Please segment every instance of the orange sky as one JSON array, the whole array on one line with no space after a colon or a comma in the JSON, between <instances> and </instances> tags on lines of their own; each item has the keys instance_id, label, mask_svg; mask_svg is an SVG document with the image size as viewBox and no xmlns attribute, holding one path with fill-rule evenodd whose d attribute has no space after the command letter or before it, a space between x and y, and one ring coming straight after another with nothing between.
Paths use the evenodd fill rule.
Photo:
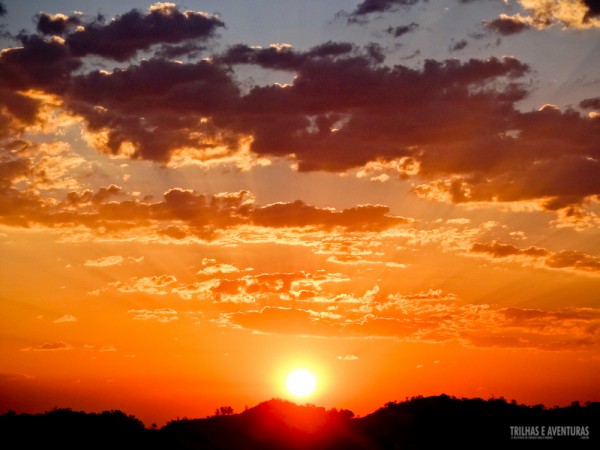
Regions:
<instances>
[{"instance_id":1,"label":"orange sky","mask_svg":"<svg viewBox=\"0 0 600 450\"><path fill-rule=\"evenodd\" d=\"M313 15L285 1L255 9L229 0L217 16L164 3L107 2L104 22L72 0L60 11L0 2L0 19L5 32L0 67L0 411L39 412L60 406L91 411L120 409L151 425L179 417L204 417L225 404L237 411L273 397L291 398L284 388L285 375L296 366L310 368L319 379L316 393L300 401L367 414L387 402L415 395L500 396L527 404L563 405L575 401L600 401L600 146L600 119L598 13L586 2L555 1L555 9L542 9L539 2L449 2L446 8L426 2L334 1ZM298 15L292 26L264 26L287 10ZM244 29L244 17L253 17L253 32ZM215 11L211 1L201 11Z\"/></svg>"}]
</instances>

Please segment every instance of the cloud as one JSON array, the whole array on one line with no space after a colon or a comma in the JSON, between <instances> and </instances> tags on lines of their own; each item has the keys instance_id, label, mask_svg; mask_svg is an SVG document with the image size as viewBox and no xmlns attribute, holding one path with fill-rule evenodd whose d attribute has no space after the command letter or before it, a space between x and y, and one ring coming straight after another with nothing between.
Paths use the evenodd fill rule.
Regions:
<instances>
[{"instance_id":1,"label":"cloud","mask_svg":"<svg viewBox=\"0 0 600 450\"><path fill-rule=\"evenodd\" d=\"M452 52L459 51L464 49L467 47L468 43L465 39L462 39L458 41L453 43L450 47L449 51Z\"/></svg>"},{"instance_id":2,"label":"cloud","mask_svg":"<svg viewBox=\"0 0 600 450\"><path fill-rule=\"evenodd\" d=\"M169 308L158 308L160 309L149 310L145 309L137 310L128 310L129 313L133 314L133 320L142 321L150 321L154 320L160 323L169 323L178 320L179 318L177 311Z\"/></svg>"},{"instance_id":3,"label":"cloud","mask_svg":"<svg viewBox=\"0 0 600 450\"><path fill-rule=\"evenodd\" d=\"M243 303L253 303L267 301L271 298L290 299L302 299L311 298L321 290L321 285L326 282L336 282L340 279L334 275L314 274L308 274L301 272L295 273L267 273L255 275L246 275L235 280L223 279L218 280L209 290L209 298L214 301L220 302Z\"/></svg>"},{"instance_id":4,"label":"cloud","mask_svg":"<svg viewBox=\"0 0 600 450\"><path fill-rule=\"evenodd\" d=\"M259 206L254 203L254 197L249 191L243 191L206 196L193 191L175 188L164 193L162 201L154 202L147 199L134 199L115 185L93 191L69 192L63 201L51 201L30 190L21 190L13 187L32 171L32 166L24 159L14 159L0 160L0 177L4 177L4 188L0 190L3 206L0 210L0 222L16 226L42 225L52 228L76 227L83 226L95 232L109 234L144 228L154 235L163 235L179 240L192 236L204 240L212 240L218 231L244 226L253 226L273 228L304 227L325 230L337 228L353 231L380 231L409 223L408 219L389 214L389 208L381 205L363 205L339 211L331 208L317 208L300 201ZM121 264L126 261L139 262L134 258L125 258L119 255L86 261L83 265L99 267Z\"/></svg>"},{"instance_id":5,"label":"cloud","mask_svg":"<svg viewBox=\"0 0 600 450\"><path fill-rule=\"evenodd\" d=\"M7 10L3 2L0 2L0 17L6 15L7 11Z\"/></svg>"},{"instance_id":6,"label":"cloud","mask_svg":"<svg viewBox=\"0 0 600 450\"><path fill-rule=\"evenodd\" d=\"M364 205L338 211L313 207L299 200L292 203L278 203L255 209L251 215L252 222L257 225L272 227L293 227L318 226L329 228L338 226L351 230L369 230L373 231L382 230L394 226L408 223L407 219L399 217L390 216L388 207L377 205Z\"/></svg>"},{"instance_id":7,"label":"cloud","mask_svg":"<svg viewBox=\"0 0 600 450\"><path fill-rule=\"evenodd\" d=\"M538 260L546 267L554 269L566 269L586 273L600 275L600 258L595 256L576 251L566 251L552 252L542 248L534 247L530 247L526 249L520 249L509 244L503 244L495 242L485 244L483 243L474 243L471 248L471 253L479 253L488 255L493 258L498 259L513 257L520 257L531 260Z\"/></svg>"},{"instance_id":8,"label":"cloud","mask_svg":"<svg viewBox=\"0 0 600 450\"><path fill-rule=\"evenodd\" d=\"M583 118L572 110L563 111L545 108L537 112L518 114L515 118L517 136L501 135L475 140L465 146L449 145L443 150L447 157L446 162L430 159L436 152L424 156L421 161L421 173L430 175L446 173L447 177L416 188L417 195L454 203L487 202L491 201L512 202L531 200L544 201L542 208L555 211L569 206L580 205L598 195L598 188L593 182L600 174L600 163L592 157L593 151L586 138L600 134L600 121L590 118ZM565 130L565 134L556 141L554 151L544 146L550 127ZM479 159L481 154L475 148L484 149L488 158L485 163ZM511 170L504 164L513 164ZM537 183L531 183L531 179L536 179ZM486 178L480 178L484 173Z\"/></svg>"},{"instance_id":9,"label":"cloud","mask_svg":"<svg viewBox=\"0 0 600 450\"><path fill-rule=\"evenodd\" d=\"M561 251L555 253L546 260L546 264L548 267L561 269L566 268L580 271L591 272L600 274L600 257L595 256L576 251Z\"/></svg>"},{"instance_id":10,"label":"cloud","mask_svg":"<svg viewBox=\"0 0 600 450\"><path fill-rule=\"evenodd\" d=\"M99 352L116 352L117 350L115 347L111 346L103 346L98 349Z\"/></svg>"},{"instance_id":11,"label":"cloud","mask_svg":"<svg viewBox=\"0 0 600 450\"><path fill-rule=\"evenodd\" d=\"M125 61L133 57L138 51L147 49L155 44L164 43L175 43L191 39L205 39L213 35L218 28L224 27L224 23L217 18L206 14L190 11L181 12L173 3L157 3L148 8L147 13L135 9L115 18L108 23L98 19L90 23L85 23L82 28L66 36L65 41L74 56L78 57L92 54L120 61Z\"/></svg>"},{"instance_id":12,"label":"cloud","mask_svg":"<svg viewBox=\"0 0 600 450\"><path fill-rule=\"evenodd\" d=\"M77 322L78 320L75 316L71 315L64 315L59 318L53 321L53 323L62 323L73 322Z\"/></svg>"},{"instance_id":13,"label":"cloud","mask_svg":"<svg viewBox=\"0 0 600 450\"><path fill-rule=\"evenodd\" d=\"M409 7L417 4L420 0L364 0L358 4L354 10L350 14L346 14L348 18L348 23L359 22L365 16L374 13L383 13L403 7Z\"/></svg>"},{"instance_id":14,"label":"cloud","mask_svg":"<svg viewBox=\"0 0 600 450\"><path fill-rule=\"evenodd\" d=\"M143 261L144 257L142 256L138 258L130 257L125 258L121 256L117 255L103 257L93 260L88 260L83 263L84 266L89 267L105 267L116 266L120 265L124 262L128 262L137 263Z\"/></svg>"},{"instance_id":15,"label":"cloud","mask_svg":"<svg viewBox=\"0 0 600 450\"><path fill-rule=\"evenodd\" d=\"M160 276L139 278L135 277L110 284L111 288L125 294L140 292L147 294L177 296L185 300L196 299L223 305L236 305L267 304L274 299L282 301L296 301L301 303L326 302L332 302L333 298L327 297L325 286L331 283L340 283L349 282L349 278L339 273L331 273L321 270L314 273L299 272L283 273L264 273L253 275L248 274L248 270L240 271L206 273L201 270L197 274L200 280L190 283L184 283L177 281L176 277L167 274ZM142 313L147 318L153 318L160 310L144 311L130 310L140 315L137 320L143 320ZM171 310L166 312L175 312Z\"/></svg>"},{"instance_id":16,"label":"cloud","mask_svg":"<svg viewBox=\"0 0 600 450\"><path fill-rule=\"evenodd\" d=\"M397 65L394 69L374 66L366 55L335 60L329 59L312 60L301 67L292 86L287 88L274 86L253 89L246 98L248 103L256 106L269 104L273 114L269 121L255 122L255 117L247 116L248 131L254 135L252 150L260 154L281 155L294 154L300 171L321 170L342 171L374 161L416 156L416 146L422 151L441 143L437 141L443 135L446 143L468 138L451 131L453 119L465 121L475 120L474 114L494 120L491 111L501 105L492 106L502 98L491 92L473 96L468 95L466 89L482 89L489 80L505 76L513 80L527 71L527 66L511 58L482 61L471 60L463 64L456 61L427 61L421 71ZM508 91L506 101L521 96L517 92ZM314 126L308 119L309 115L314 117ZM480 110L486 102L486 111Z\"/></svg>"},{"instance_id":17,"label":"cloud","mask_svg":"<svg viewBox=\"0 0 600 450\"><path fill-rule=\"evenodd\" d=\"M211 276L219 274L224 274L239 273L240 271L237 267L227 264L219 264L213 260L209 260L205 258L202 263L204 267L197 272L197 275L207 275Z\"/></svg>"},{"instance_id":18,"label":"cloud","mask_svg":"<svg viewBox=\"0 0 600 450\"><path fill-rule=\"evenodd\" d=\"M593 310L584 308L570 308L559 310L553 310L551 311L539 309L530 309L511 307L501 310L501 311L507 319L516 321L517 322L539 322L545 319L552 320L580 320L587 321L592 320L598 315Z\"/></svg>"},{"instance_id":19,"label":"cloud","mask_svg":"<svg viewBox=\"0 0 600 450\"><path fill-rule=\"evenodd\" d=\"M37 351L41 352L50 351L50 352L55 351L63 351L72 350L73 348L71 345L61 341L57 341L55 342L49 342L41 344L35 347L28 347L21 350L24 351Z\"/></svg>"},{"instance_id":20,"label":"cloud","mask_svg":"<svg viewBox=\"0 0 600 450\"><path fill-rule=\"evenodd\" d=\"M509 244L502 244L497 242L493 242L489 244L475 243L470 250L475 253L486 253L495 258L504 258L510 256L524 256L536 258L548 256L549 252L544 249L536 247L530 247L524 250L521 250Z\"/></svg>"},{"instance_id":21,"label":"cloud","mask_svg":"<svg viewBox=\"0 0 600 450\"><path fill-rule=\"evenodd\" d=\"M84 266L91 267L105 267L119 265L125 260L122 256L108 256L104 257L94 260L88 260L84 262Z\"/></svg>"},{"instance_id":22,"label":"cloud","mask_svg":"<svg viewBox=\"0 0 600 450\"><path fill-rule=\"evenodd\" d=\"M0 138L7 128L14 131L19 126L32 125L41 102L30 100L24 92L35 88L48 93L65 95L68 85L72 83L73 71L82 66L81 56L94 55L119 61L128 60L141 50L147 50L155 44L167 44L186 43L189 39L205 40L213 36L216 30L224 25L218 18L203 13L188 11L180 12L173 3L157 3L145 12L133 10L106 23L101 16L87 23L82 16L40 13L36 19L39 33L55 35L50 37L27 34L23 32L17 36L22 46L4 50L0 58L0 95L0 105L5 107L0 116Z\"/></svg>"},{"instance_id":23,"label":"cloud","mask_svg":"<svg viewBox=\"0 0 600 450\"><path fill-rule=\"evenodd\" d=\"M320 337L337 337L375 339L380 338L429 343L454 342L464 346L518 348L533 348L547 351L588 349L599 344L595 331L600 324L600 314L597 309L585 308L549 309L499 308L484 304L470 304L459 301L455 295L436 290L405 295L397 293L386 293L377 288L367 292L362 296L348 298L338 297L335 302L335 309L319 310L317 302L303 307L267 305L259 309L223 313L213 321L221 326L247 330L254 333L283 334ZM355 360L355 355L338 356L339 360Z\"/></svg>"},{"instance_id":24,"label":"cloud","mask_svg":"<svg viewBox=\"0 0 600 450\"><path fill-rule=\"evenodd\" d=\"M600 324L600 314L595 308L532 309L468 303L456 294L438 289L409 292L390 291L377 285L361 293L352 292L351 277L338 273L318 272L266 273L254 274L232 270L225 273L199 274L202 278L192 283L181 283L173 276L135 278L112 285L123 293L141 292L175 296L212 303L211 309L204 309L201 317L194 313L180 313L170 308L128 310L134 320L167 323L177 320L208 320L220 326L256 333L361 339L387 339L428 343L452 342L465 346L523 348L532 348L551 351L561 349L572 351L589 348L598 344L594 329ZM554 252L534 246L521 249L511 245L495 242L484 244L475 242L469 252L499 260L512 259L517 262L558 270L576 270L580 273L600 273L598 259L578 252ZM201 267L219 267L217 260L205 259ZM339 288L329 283L342 283Z\"/></svg>"},{"instance_id":25,"label":"cloud","mask_svg":"<svg viewBox=\"0 0 600 450\"><path fill-rule=\"evenodd\" d=\"M72 57L63 39L55 37L47 39L34 35L27 35L23 34L19 36L21 47L7 48L2 52L0 60L1 75L5 89L13 94L20 91L25 92L32 89L36 89L50 93L62 93L67 86L71 71L80 67L81 63ZM6 103L10 111L19 112L12 103ZM21 101L26 98L26 94L20 94ZM16 100L20 97L15 97L12 101Z\"/></svg>"},{"instance_id":26,"label":"cloud","mask_svg":"<svg viewBox=\"0 0 600 450\"><path fill-rule=\"evenodd\" d=\"M566 28L578 28L582 29L586 28L599 27L600 22L597 18L600 13L600 8L596 0L519 0L520 5L530 16L534 27L542 29L556 24L560 24Z\"/></svg>"},{"instance_id":27,"label":"cloud","mask_svg":"<svg viewBox=\"0 0 600 450\"><path fill-rule=\"evenodd\" d=\"M387 170L370 179L381 182L396 176L417 180L413 193L423 198L454 203L533 202L550 211L584 207L600 194L597 182L600 172L594 144L600 137L600 121L596 115L585 117L573 110L543 108L537 111L521 111L516 105L528 95L526 80L531 68L514 57L459 60L427 60L420 66L386 66L382 49L372 45L362 47L345 42L327 42L302 52L281 44L259 49L241 43L203 60L173 61L154 53L156 44L186 45L188 37L209 38L222 22L203 13L181 12L171 4L156 4L146 12L134 10L105 23L98 19L60 37L20 34L21 47L5 50L0 57L0 136L14 137L46 118L42 109L52 101L58 108L85 124L88 143L111 155L177 165L187 160L205 163L243 159L250 165L271 159L288 158L300 172L325 171L341 173L375 164ZM299 212L322 222L321 226L348 226L345 217L382 213L378 206L332 213L299 202L255 208L239 217L220 215L209 224L164 227L165 237L208 236L215 230L250 220L260 223L281 221L282 226L313 226ZM266 70L285 70L294 78L291 83L242 88L234 73L239 65ZM15 208L22 207L41 220L51 205L31 192L15 189L14 183L3 191ZM91 53L107 58L128 59L140 51L147 51L147 58L115 70L88 70L81 57ZM152 207L131 200L126 215L152 220L169 201L191 196L176 190L165 196L165 204ZM354 14L363 15L417 2L389 1L360 3ZM4 161L8 171L32 171L31 161L13 154ZM297 222L287 224L277 214L285 210ZM102 205L103 211L123 209L120 205ZM381 217L378 225L383 228L393 219ZM124 42L113 37L130 30ZM74 214L53 217L58 222ZM532 11L540 5L529 2ZM550 139L553 130L562 130Z\"/></svg>"},{"instance_id":28,"label":"cloud","mask_svg":"<svg viewBox=\"0 0 600 450\"><path fill-rule=\"evenodd\" d=\"M318 315L306 310L291 308L271 306L267 306L258 311L251 311L240 313L226 314L227 322L235 326L261 333L278 334L315 335L315 336L326 335L330 333L326 325L322 325Z\"/></svg>"},{"instance_id":29,"label":"cloud","mask_svg":"<svg viewBox=\"0 0 600 450\"><path fill-rule=\"evenodd\" d=\"M157 276L143 277L139 278L135 277L127 281L128 282L118 281L111 284L119 291L123 293L140 293L158 295L166 295L169 291L171 286L176 283L177 279L171 275L155 275Z\"/></svg>"},{"instance_id":30,"label":"cloud","mask_svg":"<svg viewBox=\"0 0 600 450\"><path fill-rule=\"evenodd\" d=\"M112 154L127 154L131 157L167 162L176 149L189 148L208 148L228 143L228 133L215 127L212 121L203 121L202 118L224 113L239 97L239 90L225 69L207 61L185 64L159 59L150 59L137 66L133 65L126 69L111 72L95 71L78 77L73 80L70 106L75 113L84 117L90 131L107 134L100 149ZM232 154L233 150L224 154Z\"/></svg>"},{"instance_id":31,"label":"cloud","mask_svg":"<svg viewBox=\"0 0 600 450\"><path fill-rule=\"evenodd\" d=\"M270 69L281 70L296 70L312 59L319 58L334 58L350 54L358 51L353 44L345 42L334 42L330 41L313 48L306 52L297 52L291 45L273 44L266 48L249 46L244 44L238 44L228 48L224 54L217 57L216 61L229 65L251 64Z\"/></svg>"},{"instance_id":32,"label":"cloud","mask_svg":"<svg viewBox=\"0 0 600 450\"><path fill-rule=\"evenodd\" d=\"M36 377L33 375L28 374L24 373L0 373L0 382L17 382L34 380ZM1 5L0 3L0 7L1 9Z\"/></svg>"},{"instance_id":33,"label":"cloud","mask_svg":"<svg viewBox=\"0 0 600 450\"><path fill-rule=\"evenodd\" d=\"M338 360L347 361L354 361L359 359L359 357L355 355L349 354L347 355L342 355L337 357Z\"/></svg>"},{"instance_id":34,"label":"cloud","mask_svg":"<svg viewBox=\"0 0 600 450\"><path fill-rule=\"evenodd\" d=\"M595 109L600 110L600 97L594 97L596 98L591 98L582 100L579 105L581 108L588 109Z\"/></svg>"},{"instance_id":35,"label":"cloud","mask_svg":"<svg viewBox=\"0 0 600 450\"><path fill-rule=\"evenodd\" d=\"M397 38L414 31L419 28L418 24L414 22L409 23L411 24L393 27L389 27L386 31L388 33Z\"/></svg>"},{"instance_id":36,"label":"cloud","mask_svg":"<svg viewBox=\"0 0 600 450\"><path fill-rule=\"evenodd\" d=\"M62 35L70 29L73 29L81 23L80 17L76 15L68 16L61 14L50 14L42 12L37 15L37 30L43 34L52 35Z\"/></svg>"},{"instance_id":37,"label":"cloud","mask_svg":"<svg viewBox=\"0 0 600 450\"><path fill-rule=\"evenodd\" d=\"M584 17L583 21L586 22L593 18L600 16L600 3L596 0L583 0L583 2L588 9Z\"/></svg>"},{"instance_id":38,"label":"cloud","mask_svg":"<svg viewBox=\"0 0 600 450\"><path fill-rule=\"evenodd\" d=\"M532 28L533 22L531 18L522 16L518 14L513 16L510 16L502 13L498 18L491 21L484 21L484 27L489 30L505 36L519 33Z\"/></svg>"}]
</instances>

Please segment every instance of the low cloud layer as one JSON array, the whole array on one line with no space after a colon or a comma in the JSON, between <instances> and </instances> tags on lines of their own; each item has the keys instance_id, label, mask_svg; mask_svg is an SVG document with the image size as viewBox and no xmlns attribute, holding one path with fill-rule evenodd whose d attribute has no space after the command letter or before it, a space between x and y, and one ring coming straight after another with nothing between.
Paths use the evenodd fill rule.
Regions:
<instances>
[{"instance_id":1,"label":"low cloud layer","mask_svg":"<svg viewBox=\"0 0 600 450\"><path fill-rule=\"evenodd\" d=\"M108 289L107 295L112 295L112 288L125 295L142 293L160 296L180 296L185 299L212 303L212 308L203 307L202 318L222 327L262 334L294 335L321 338L331 337L359 339L391 339L407 342L436 343L456 343L468 347L531 348L547 351L584 350L599 344L595 330L600 322L600 313L594 308L533 309L468 303L460 300L457 295L433 289L407 294L388 292L376 285L362 293L335 293L332 287L337 284L347 284L350 280L333 273L266 273L251 275L231 271L226 274L200 275L198 282L192 285L182 283L173 277L168 277L168 284L158 278L151 280L132 279L125 283L117 283ZM178 319L198 321L198 315L167 308L151 310L130 310L133 321L157 321L166 325ZM496 255L543 255L556 256L538 249L527 249L521 252L516 249L496 245ZM354 355L338 356L338 360L353 361L359 358ZM147 288L152 282L155 290Z\"/></svg>"},{"instance_id":2,"label":"low cloud layer","mask_svg":"<svg viewBox=\"0 0 600 450\"><path fill-rule=\"evenodd\" d=\"M389 215L389 207L378 205L363 205L338 211L330 208L319 208L300 201L273 204L262 206L256 205L253 195L247 191L206 196L192 191L175 188L165 192L162 201L140 200L132 198L115 184L97 191L72 192L61 202L57 203L34 193L24 193L10 185L23 177L22 167L15 162L13 166L7 164L6 177L0 193L4 201L0 213L0 223L13 226L28 227L41 225L49 228L85 227L94 232L111 234L146 228L175 239L197 237L210 240L216 232L243 226L251 226L271 228L307 228L318 230L344 229L348 231L380 231L409 223L410 219ZM121 264L126 260L120 256L113 256L88 261L83 265L101 267Z\"/></svg>"}]
</instances>

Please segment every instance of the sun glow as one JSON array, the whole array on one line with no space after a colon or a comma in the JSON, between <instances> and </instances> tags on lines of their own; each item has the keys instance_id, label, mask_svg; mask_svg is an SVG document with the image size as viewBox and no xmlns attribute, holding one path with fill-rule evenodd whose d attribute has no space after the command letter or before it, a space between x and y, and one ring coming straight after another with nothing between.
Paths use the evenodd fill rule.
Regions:
<instances>
[{"instance_id":1,"label":"sun glow","mask_svg":"<svg viewBox=\"0 0 600 450\"><path fill-rule=\"evenodd\" d=\"M294 369L286 376L286 386L290 394L296 397L305 397L313 393L317 385L317 380L314 374L310 370L304 369Z\"/></svg>"}]
</instances>

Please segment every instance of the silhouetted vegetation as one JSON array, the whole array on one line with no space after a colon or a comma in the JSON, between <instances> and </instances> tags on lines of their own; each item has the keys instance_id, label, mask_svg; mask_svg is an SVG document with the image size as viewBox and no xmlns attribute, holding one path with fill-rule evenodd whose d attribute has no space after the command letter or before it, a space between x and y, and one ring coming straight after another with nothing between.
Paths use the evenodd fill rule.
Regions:
<instances>
[{"instance_id":1,"label":"silhouetted vegetation","mask_svg":"<svg viewBox=\"0 0 600 450\"><path fill-rule=\"evenodd\" d=\"M146 444L150 437L151 430L146 430L143 423L135 417L127 415L120 411L106 411L99 414L92 413L76 412L69 409L56 409L44 414L17 414L10 412L0 416L0 448L7 449L54 449L58 450L69 449L112 449L159 448L157 447L142 447L138 444Z\"/></svg>"},{"instance_id":2,"label":"silhouetted vegetation","mask_svg":"<svg viewBox=\"0 0 600 450\"><path fill-rule=\"evenodd\" d=\"M162 449L175 450L226 449L296 450L300 449L323 450L431 449L446 448L468 449L543 448L598 448L597 426L600 422L600 403L572 404L568 407L547 409L541 405L525 406L501 398L483 399L463 399L443 395L432 397L414 397L401 402L391 402L373 413L357 419L351 411L321 408L313 405L298 405L284 400L272 399L236 415L230 406L217 408L214 416L201 419L175 419L160 429L146 427L136 418L117 411L94 414L61 409L35 415L10 412L0 416L1 449L17 449Z\"/></svg>"}]
</instances>

